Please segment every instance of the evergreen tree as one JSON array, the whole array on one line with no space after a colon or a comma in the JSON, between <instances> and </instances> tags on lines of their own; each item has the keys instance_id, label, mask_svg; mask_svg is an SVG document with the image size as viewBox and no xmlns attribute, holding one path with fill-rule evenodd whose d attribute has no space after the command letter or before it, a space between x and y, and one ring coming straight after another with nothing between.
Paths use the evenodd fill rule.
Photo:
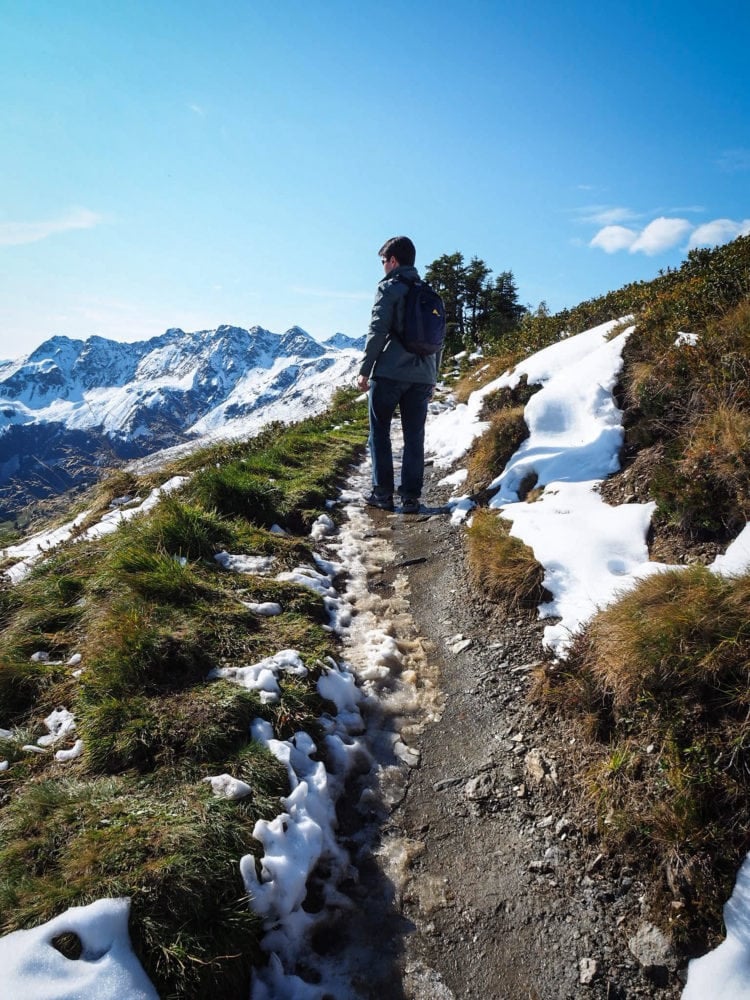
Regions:
<instances>
[{"instance_id":1,"label":"evergreen tree","mask_svg":"<svg viewBox=\"0 0 750 1000\"><path fill-rule=\"evenodd\" d=\"M492 306L487 294L487 280L491 273L490 268L479 258L473 257L468 265L464 270L464 297L465 331L467 341L474 346L478 346L480 332L486 321L488 309Z\"/></svg>"},{"instance_id":2,"label":"evergreen tree","mask_svg":"<svg viewBox=\"0 0 750 1000\"><path fill-rule=\"evenodd\" d=\"M444 254L426 268L425 279L442 297L446 311L446 353L451 354L457 353L463 349L465 328L464 317L465 278L464 258L461 253L457 252L451 255Z\"/></svg>"},{"instance_id":3,"label":"evergreen tree","mask_svg":"<svg viewBox=\"0 0 750 1000\"><path fill-rule=\"evenodd\" d=\"M485 332L487 337L493 340L501 339L518 328L527 309L518 302L518 291L512 271L505 271L497 276L489 292L489 308Z\"/></svg>"},{"instance_id":4,"label":"evergreen tree","mask_svg":"<svg viewBox=\"0 0 750 1000\"><path fill-rule=\"evenodd\" d=\"M426 268L425 278L443 298L446 310L447 333L445 350L447 354L455 354L464 349L474 349L486 341L499 341L518 329L527 309L518 302L518 292L512 271L504 271L492 280L492 271L483 260L474 255L467 265L461 252L441 256Z\"/></svg>"}]
</instances>

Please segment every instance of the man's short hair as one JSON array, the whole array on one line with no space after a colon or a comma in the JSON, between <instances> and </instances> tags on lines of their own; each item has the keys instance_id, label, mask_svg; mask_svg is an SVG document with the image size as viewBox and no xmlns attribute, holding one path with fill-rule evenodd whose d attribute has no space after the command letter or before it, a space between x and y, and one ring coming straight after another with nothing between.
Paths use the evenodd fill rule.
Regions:
<instances>
[{"instance_id":1,"label":"man's short hair","mask_svg":"<svg viewBox=\"0 0 750 1000\"><path fill-rule=\"evenodd\" d=\"M378 252L382 258L389 259L392 255L396 258L400 265L409 266L413 266L416 258L416 251L413 242L408 237L402 236L388 239Z\"/></svg>"}]
</instances>

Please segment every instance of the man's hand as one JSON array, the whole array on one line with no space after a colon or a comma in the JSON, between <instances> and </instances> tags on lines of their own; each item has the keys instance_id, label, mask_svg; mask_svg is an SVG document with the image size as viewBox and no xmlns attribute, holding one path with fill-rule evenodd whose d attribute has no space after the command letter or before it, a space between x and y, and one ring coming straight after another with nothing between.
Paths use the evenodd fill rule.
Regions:
<instances>
[{"instance_id":1,"label":"man's hand","mask_svg":"<svg viewBox=\"0 0 750 1000\"><path fill-rule=\"evenodd\" d=\"M359 375L357 381L357 386L360 391L365 392L369 390L369 378L365 375Z\"/></svg>"}]
</instances>

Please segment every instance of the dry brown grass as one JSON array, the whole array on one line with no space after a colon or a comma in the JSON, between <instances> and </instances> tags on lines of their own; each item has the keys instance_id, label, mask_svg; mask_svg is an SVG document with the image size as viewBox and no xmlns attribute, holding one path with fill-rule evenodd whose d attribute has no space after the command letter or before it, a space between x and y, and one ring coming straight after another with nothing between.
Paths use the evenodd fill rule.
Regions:
<instances>
[{"instance_id":1,"label":"dry brown grass","mask_svg":"<svg viewBox=\"0 0 750 1000\"><path fill-rule=\"evenodd\" d=\"M750 512L750 300L744 301L698 330L695 344L675 343L675 330L650 328L650 335L644 334L640 324L625 347L621 390L628 409L626 416L626 447L631 454L645 447L659 445L662 457L652 471L649 491L657 503L656 524L684 535L686 545L708 542L728 543L743 527Z\"/></svg>"},{"instance_id":2,"label":"dry brown grass","mask_svg":"<svg viewBox=\"0 0 750 1000\"><path fill-rule=\"evenodd\" d=\"M453 393L459 403L465 403L471 394L510 370L522 359L523 355L518 352L507 351L496 355L491 355L479 361L470 371L466 372L454 386Z\"/></svg>"},{"instance_id":3,"label":"dry brown grass","mask_svg":"<svg viewBox=\"0 0 750 1000\"><path fill-rule=\"evenodd\" d=\"M516 406L501 410L491 417L489 429L473 444L467 460L467 486L473 492L484 488L502 472L507 463L523 441L528 437L529 431L524 419L524 406Z\"/></svg>"},{"instance_id":4,"label":"dry brown grass","mask_svg":"<svg viewBox=\"0 0 750 1000\"><path fill-rule=\"evenodd\" d=\"M731 402L720 402L715 409L703 415L690 427L682 461L686 471L698 461L708 461L716 477L735 493L748 493L748 471L746 467L746 457L750 452L750 412L735 405Z\"/></svg>"},{"instance_id":5,"label":"dry brown grass","mask_svg":"<svg viewBox=\"0 0 750 1000\"><path fill-rule=\"evenodd\" d=\"M730 581L699 565L684 570L670 570L653 575L596 616L587 628L585 648L580 660L582 668L591 672L601 689L611 694L615 707L624 710L649 698L657 702L663 693L688 695L704 685L723 684L745 655L750 659L750 630L747 623L747 610L750 605L750 576Z\"/></svg>"},{"instance_id":6,"label":"dry brown grass","mask_svg":"<svg viewBox=\"0 0 750 1000\"><path fill-rule=\"evenodd\" d=\"M535 697L576 721L587 747L588 765L582 788L599 820L601 837L609 848L651 873L652 897L662 900L656 911L670 915L670 929L683 943L701 936L707 927L720 927L721 909L750 838L750 577L723 578L702 566L654 574L597 615L575 640L566 663L548 667L536 685Z\"/></svg>"},{"instance_id":7,"label":"dry brown grass","mask_svg":"<svg viewBox=\"0 0 750 1000\"><path fill-rule=\"evenodd\" d=\"M546 597L543 585L544 570L534 557L532 550L521 541L509 534L511 525L494 511L480 508L475 514L467 533L469 574L473 583L507 611L524 611L535 608Z\"/></svg>"}]
</instances>

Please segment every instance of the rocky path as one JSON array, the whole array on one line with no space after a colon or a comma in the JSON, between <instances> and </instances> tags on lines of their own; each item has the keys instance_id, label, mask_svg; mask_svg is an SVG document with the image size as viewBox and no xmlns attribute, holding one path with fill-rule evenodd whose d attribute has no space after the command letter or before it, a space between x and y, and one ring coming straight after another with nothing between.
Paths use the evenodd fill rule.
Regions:
<instances>
[{"instance_id":1,"label":"rocky path","mask_svg":"<svg viewBox=\"0 0 750 1000\"><path fill-rule=\"evenodd\" d=\"M392 810L382 838L399 845L403 874L384 907L370 894L371 933L379 934L392 967L400 971L401 984L376 995L411 1000L566 1000L570 998L679 998L684 982L668 949L642 908L638 878L612 858L600 857L594 838L586 836L575 816L573 791L580 778L569 764L570 738L526 701L531 671L542 655L540 623L532 619L506 619L469 589L464 569L463 528L430 509L414 518L371 511L372 535L387 540L396 555L393 565L371 583L382 592L406 572L410 613L432 668L437 670L443 711L415 737L421 763L410 770L405 794ZM444 500L435 486L429 496L436 504ZM366 878L359 893L368 894Z\"/></svg>"}]
</instances>

